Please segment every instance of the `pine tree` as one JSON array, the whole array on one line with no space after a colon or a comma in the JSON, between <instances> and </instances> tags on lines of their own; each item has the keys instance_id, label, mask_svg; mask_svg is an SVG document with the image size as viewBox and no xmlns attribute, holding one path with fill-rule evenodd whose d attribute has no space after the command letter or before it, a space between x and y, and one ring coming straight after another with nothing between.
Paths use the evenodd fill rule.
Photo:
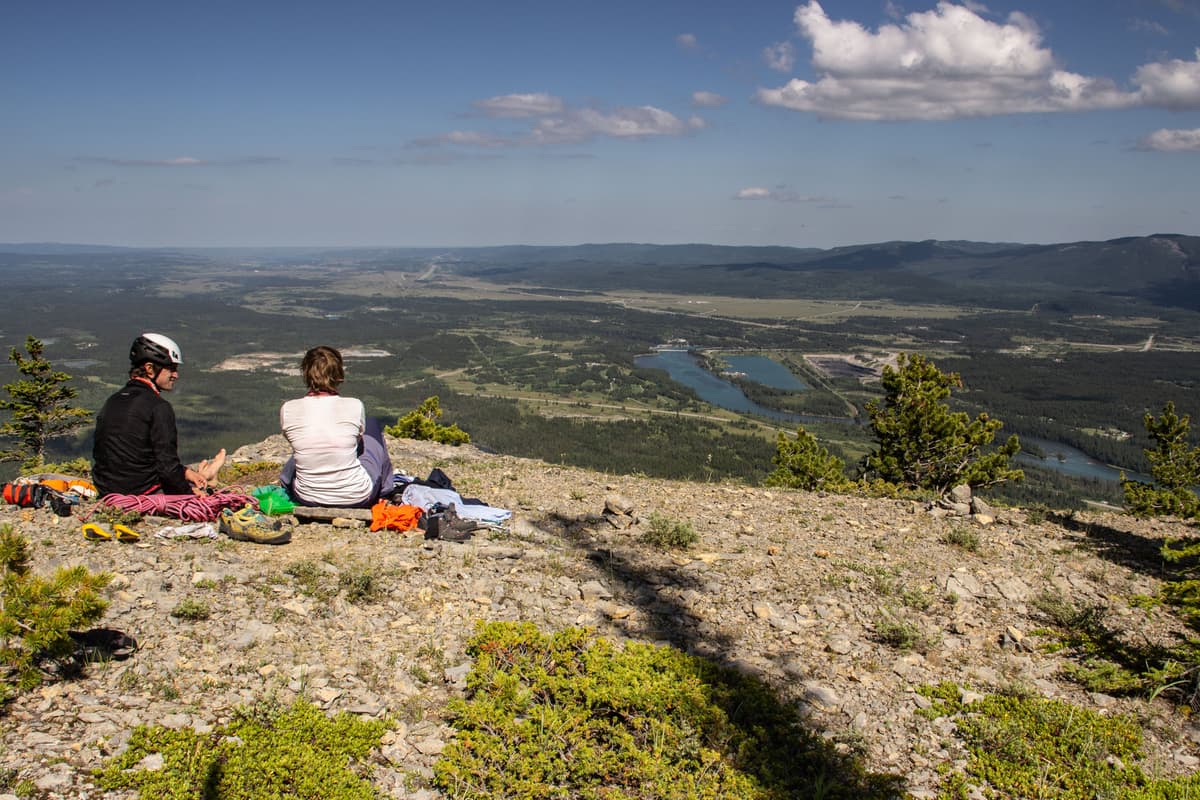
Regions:
<instances>
[{"instance_id":1,"label":"pine tree","mask_svg":"<svg viewBox=\"0 0 1200 800\"><path fill-rule=\"evenodd\" d=\"M459 428L456 423L446 427L435 421L441 418L444 412L440 407L439 397L435 395L425 399L417 409L399 418L395 425L386 428L384 432L394 437L418 440L429 440L454 446L471 442L469 434Z\"/></svg>"},{"instance_id":2,"label":"pine tree","mask_svg":"<svg viewBox=\"0 0 1200 800\"><path fill-rule=\"evenodd\" d=\"M953 389L962 387L961 378L955 373L944 373L919 354L900 354L897 368L885 367L882 378L885 397L882 403L870 402L866 407L878 446L865 460L868 475L905 488L928 490L943 493L959 483L979 487L1023 478L1023 471L1009 467L1009 461L1020 449L1019 440L1014 434L999 448L985 453L984 448L991 444L1002 423L981 412L973 421L964 412L951 412L945 401Z\"/></svg>"},{"instance_id":3,"label":"pine tree","mask_svg":"<svg viewBox=\"0 0 1200 800\"><path fill-rule=\"evenodd\" d=\"M844 473L844 463L820 444L810 432L799 426L794 439L781 432L777 436L776 453L772 460L776 467L764 480L765 485L812 490L825 490L837 492L846 490L850 483Z\"/></svg>"},{"instance_id":4,"label":"pine tree","mask_svg":"<svg viewBox=\"0 0 1200 800\"><path fill-rule=\"evenodd\" d=\"M1190 415L1178 416L1173 401L1167 401L1159 418L1147 412L1142 420L1156 447L1144 452L1151 464L1152 483L1127 480L1123 474L1121 484L1124 491L1127 511L1136 516L1175 516L1192 520L1200 518L1200 500L1195 491L1200 484L1200 448L1190 444ZM1165 540L1160 551L1165 561L1175 564L1178 578L1163 581L1162 596L1196 632L1200 629L1200 537L1186 536L1176 540ZM1200 639L1194 637L1187 640L1179 660L1183 662L1185 675L1190 676L1190 703L1200 702Z\"/></svg>"},{"instance_id":5,"label":"pine tree","mask_svg":"<svg viewBox=\"0 0 1200 800\"><path fill-rule=\"evenodd\" d=\"M1165 404L1161 418L1146 412L1143 420L1145 427L1157 447L1144 452L1150 462L1154 484L1122 479L1121 484L1124 491L1127 510L1137 516L1152 516L1173 515L1185 518L1200 517L1200 500L1193 490L1200 482L1200 449L1190 444L1190 415L1176 415L1174 403L1170 401Z\"/></svg>"},{"instance_id":6,"label":"pine tree","mask_svg":"<svg viewBox=\"0 0 1200 800\"><path fill-rule=\"evenodd\" d=\"M0 409L10 412L10 419L0 426L0 435L17 441L16 447L0 451L0 461L20 460L24 469L35 469L44 463L45 445L50 438L68 434L87 424L91 416L88 410L69 406L69 402L77 396L77 390L65 384L72 378L69 374L54 370L52 364L43 358L44 344L34 336L28 336L25 344L26 356L14 347L9 357L24 378L3 386L9 398L0 402Z\"/></svg>"}]
</instances>

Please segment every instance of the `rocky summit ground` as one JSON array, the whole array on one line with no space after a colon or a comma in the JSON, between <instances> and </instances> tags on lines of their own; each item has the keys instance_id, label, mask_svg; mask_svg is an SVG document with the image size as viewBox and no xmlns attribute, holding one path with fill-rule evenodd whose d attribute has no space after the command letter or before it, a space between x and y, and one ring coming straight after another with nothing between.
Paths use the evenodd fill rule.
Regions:
<instances>
[{"instance_id":1,"label":"rocky summit ground","mask_svg":"<svg viewBox=\"0 0 1200 800\"><path fill-rule=\"evenodd\" d=\"M914 689L949 680L979 693L1019 685L1107 714L1134 713L1147 732L1147 771L1160 776L1190 773L1200 765L1200 731L1168 699L1121 698L1089 693L1062 676L1066 657L1039 646L1047 622L1035 599L1054 593L1080 606L1105 606L1108 624L1132 637L1167 638L1179 631L1168 611L1131 606L1130 596L1156 594L1162 564L1157 551L1163 538L1187 532L1179 523L1135 520L1120 514L1039 515L1001 508L986 516L955 516L919 503L602 474L459 448L391 439L396 468L421 477L439 466L463 493L515 512L506 530L481 533L467 543L425 541L421 536L323 524L299 525L290 544L266 546L228 540L169 540L153 533L178 521L146 518L137 543L85 542L77 518L60 519L50 511L0 507L0 519L29 536L36 571L77 564L115 573L103 625L135 636L140 649L129 658L90 664L79 678L48 682L3 708L0 771L35 785L43 798L105 797L92 783L91 770L122 749L138 723L208 730L230 720L236 708L267 698L286 701L303 695L325 709L396 720L374 760L374 781L384 795L399 798L437 798L427 779L438 755L454 734L441 715L448 699L461 692L468 667L464 646L478 620L529 620L546 629L585 624L606 637L668 643L753 673L802 708L813 728L861 756L870 770L903 775L913 797L933 796L941 769L961 767L966 757L945 719L932 721L915 713L926 702ZM652 513L693 526L700 541L688 550L663 550L640 541ZM286 444L276 437L236 452L232 461L283 460ZM919 636L911 649L900 649L888 628L898 622ZM208 619L183 619L170 613L186 601L210 610ZM356 597L365 577L375 596Z\"/></svg>"}]
</instances>

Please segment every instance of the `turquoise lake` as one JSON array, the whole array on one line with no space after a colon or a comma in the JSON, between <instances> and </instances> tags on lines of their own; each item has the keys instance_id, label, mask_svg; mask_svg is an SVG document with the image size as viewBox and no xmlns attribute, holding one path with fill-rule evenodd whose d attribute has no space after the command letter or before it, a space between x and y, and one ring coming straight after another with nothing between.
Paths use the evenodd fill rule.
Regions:
<instances>
[{"instance_id":1,"label":"turquoise lake","mask_svg":"<svg viewBox=\"0 0 1200 800\"><path fill-rule=\"evenodd\" d=\"M820 418L781 412L761 406L749 400L739 388L728 380L718 377L701 366L699 360L689 352L681 350L663 350L650 355L637 356L634 361L637 367L666 370L673 380L691 388L701 400L716 406L741 413L748 413L788 422L812 422ZM745 372L748 379L780 388L794 388L790 386L780 386L769 381L783 381L784 377L777 373L782 372L802 388L808 388L784 367L768 358L743 356L725 358L738 371ZM764 361L775 369L764 368ZM768 373L760 376L760 369Z\"/></svg>"},{"instance_id":2,"label":"turquoise lake","mask_svg":"<svg viewBox=\"0 0 1200 800\"><path fill-rule=\"evenodd\" d=\"M666 350L634 358L637 367L666 370L673 380L691 388L701 400L716 406L741 413L753 414L785 422L806 423L840 421L835 418L790 414L763 407L749 400L736 385L705 370L695 356L684 350ZM1064 444L1022 436L1046 452L1046 458L1037 458L1026 453L1019 454L1016 460L1020 463L1035 464L1074 476L1115 481L1120 479L1121 470L1096 460L1079 450ZM745 373L747 379L777 388L801 391L810 388L783 365L765 356L721 356L733 370ZM1145 476L1126 470L1127 477L1134 480L1148 480ZM853 424L848 418L840 418L847 424ZM1003 430L1000 436L1007 438Z\"/></svg>"},{"instance_id":3,"label":"turquoise lake","mask_svg":"<svg viewBox=\"0 0 1200 800\"><path fill-rule=\"evenodd\" d=\"M768 357L762 356L729 356L722 356L722 360L728 363L732 371L745 373L747 378L761 384L780 389L798 391L808 390L810 387L802 381L784 365Z\"/></svg>"}]
</instances>

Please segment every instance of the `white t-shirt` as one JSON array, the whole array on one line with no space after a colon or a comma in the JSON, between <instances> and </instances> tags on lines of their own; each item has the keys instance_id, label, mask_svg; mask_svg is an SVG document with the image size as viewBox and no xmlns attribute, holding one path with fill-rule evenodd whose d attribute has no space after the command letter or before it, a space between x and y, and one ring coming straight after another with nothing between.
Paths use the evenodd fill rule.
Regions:
<instances>
[{"instance_id":1,"label":"white t-shirt","mask_svg":"<svg viewBox=\"0 0 1200 800\"><path fill-rule=\"evenodd\" d=\"M315 395L287 401L280 409L280 426L293 450L296 468L293 490L307 503L330 506L348 506L366 501L373 491L373 480L358 460L358 443L365 427L365 411L361 400L335 395Z\"/></svg>"}]
</instances>

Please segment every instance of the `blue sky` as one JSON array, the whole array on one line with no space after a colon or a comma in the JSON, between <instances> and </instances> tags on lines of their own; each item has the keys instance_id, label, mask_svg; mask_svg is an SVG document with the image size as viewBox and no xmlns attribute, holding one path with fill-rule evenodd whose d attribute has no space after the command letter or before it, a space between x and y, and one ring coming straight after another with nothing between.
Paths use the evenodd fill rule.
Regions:
<instances>
[{"instance_id":1,"label":"blue sky","mask_svg":"<svg viewBox=\"0 0 1200 800\"><path fill-rule=\"evenodd\" d=\"M1058 242L1166 232L1200 234L1200 0L1120 0L957 3L622 0L529 2L114 2L7 3L0 25L0 242L80 242L141 246L415 246L613 242L768 244L823 247L898 239Z\"/></svg>"}]
</instances>

